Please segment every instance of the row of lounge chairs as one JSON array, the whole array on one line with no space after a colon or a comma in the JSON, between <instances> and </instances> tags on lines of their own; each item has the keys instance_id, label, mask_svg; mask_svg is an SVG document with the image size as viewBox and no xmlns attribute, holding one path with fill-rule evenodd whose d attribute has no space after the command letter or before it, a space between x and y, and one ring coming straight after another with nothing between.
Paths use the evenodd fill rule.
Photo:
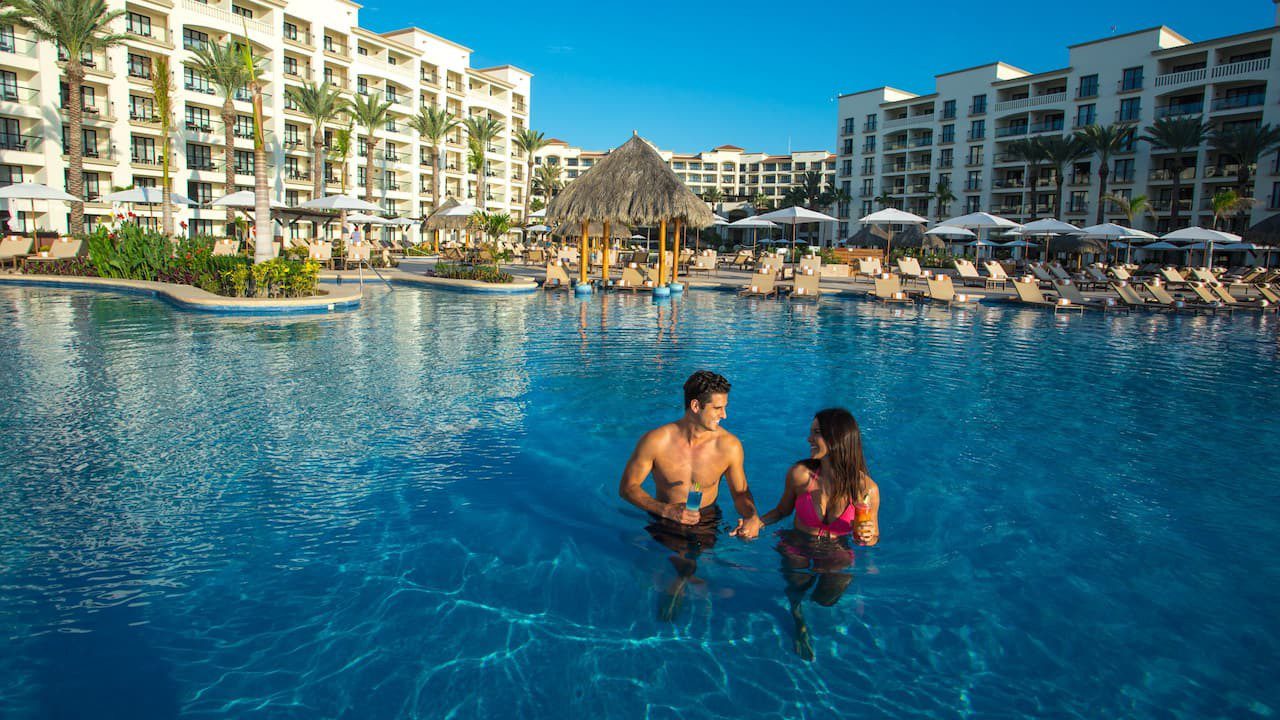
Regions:
<instances>
[{"instance_id":1,"label":"row of lounge chairs","mask_svg":"<svg viewBox=\"0 0 1280 720\"><path fill-rule=\"evenodd\" d=\"M19 267L26 269L46 263L75 258L84 254L86 250L84 241L64 236L54 240L49 249L36 252L33 238L18 236L9 236L0 241L0 269L11 264L16 271Z\"/></svg>"}]
</instances>

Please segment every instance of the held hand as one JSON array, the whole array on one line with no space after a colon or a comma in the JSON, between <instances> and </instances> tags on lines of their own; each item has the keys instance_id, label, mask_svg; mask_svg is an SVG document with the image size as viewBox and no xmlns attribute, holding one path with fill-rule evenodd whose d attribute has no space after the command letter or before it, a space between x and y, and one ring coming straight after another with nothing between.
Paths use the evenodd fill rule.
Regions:
<instances>
[{"instance_id":1,"label":"held hand","mask_svg":"<svg viewBox=\"0 0 1280 720\"><path fill-rule=\"evenodd\" d=\"M667 519L686 525L697 525L701 520L700 512L688 510L685 503L675 503L667 505L663 510L662 516Z\"/></svg>"},{"instance_id":2,"label":"held hand","mask_svg":"<svg viewBox=\"0 0 1280 720\"><path fill-rule=\"evenodd\" d=\"M874 545L878 540L878 536L875 529L874 523L870 522L858 523L855 533L855 537L858 544L863 545Z\"/></svg>"},{"instance_id":3,"label":"held hand","mask_svg":"<svg viewBox=\"0 0 1280 720\"><path fill-rule=\"evenodd\" d=\"M741 518L731 534L742 539L747 540L753 539L757 537L764 524L757 515L749 518Z\"/></svg>"}]
</instances>

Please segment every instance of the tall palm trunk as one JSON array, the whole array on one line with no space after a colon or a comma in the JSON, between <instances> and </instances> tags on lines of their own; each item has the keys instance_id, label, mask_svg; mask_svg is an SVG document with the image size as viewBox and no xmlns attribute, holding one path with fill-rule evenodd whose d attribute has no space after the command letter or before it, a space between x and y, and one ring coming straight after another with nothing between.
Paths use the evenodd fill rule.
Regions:
<instances>
[{"instance_id":1,"label":"tall palm trunk","mask_svg":"<svg viewBox=\"0 0 1280 720\"><path fill-rule=\"evenodd\" d=\"M374 197L373 185L374 171L376 168L376 160L375 156L378 142L371 129L369 135L366 145L367 152L366 165L366 173L364 187L365 201L371 203L375 202Z\"/></svg>"},{"instance_id":2,"label":"tall palm trunk","mask_svg":"<svg viewBox=\"0 0 1280 720\"><path fill-rule=\"evenodd\" d=\"M221 112L221 117L224 127L224 174L225 194L229 194L234 191L235 183L235 174L233 161L235 150L234 125L236 117L232 97L228 95L224 100ZM233 227L235 222L235 210L229 206L225 211L225 217L228 228Z\"/></svg>"},{"instance_id":3,"label":"tall palm trunk","mask_svg":"<svg viewBox=\"0 0 1280 720\"><path fill-rule=\"evenodd\" d=\"M484 157L484 150L482 146L479 161L476 173L476 182L477 204L478 208L482 211L486 210L486 190L484 178L485 167L487 163Z\"/></svg>"},{"instance_id":4,"label":"tall palm trunk","mask_svg":"<svg viewBox=\"0 0 1280 720\"><path fill-rule=\"evenodd\" d=\"M532 187L532 178L534 163L534 153L529 153L526 165L525 181L526 185L523 195L523 203L521 219L522 224L527 227L529 224L529 210Z\"/></svg>"},{"instance_id":5,"label":"tall palm trunk","mask_svg":"<svg viewBox=\"0 0 1280 720\"><path fill-rule=\"evenodd\" d=\"M1181 167L1181 155L1175 156L1173 172L1172 197L1170 212L1170 222L1169 229L1174 230L1178 229L1177 222L1179 218L1180 206Z\"/></svg>"},{"instance_id":6,"label":"tall palm trunk","mask_svg":"<svg viewBox=\"0 0 1280 720\"><path fill-rule=\"evenodd\" d=\"M434 145L433 170L433 204L435 211L440 208L443 200L442 196L444 185L443 175L445 168L444 144L441 142ZM441 232L438 228L433 231L433 251L438 252Z\"/></svg>"},{"instance_id":7,"label":"tall palm trunk","mask_svg":"<svg viewBox=\"0 0 1280 720\"><path fill-rule=\"evenodd\" d=\"M69 54L65 70L65 76L68 87L68 104L66 109L68 118L68 146L69 163L67 182L67 191L77 199L71 204L69 231L72 235L84 233L84 206L82 201L84 196L83 149L83 108L81 96L81 88L85 75L80 59L75 54Z\"/></svg>"},{"instance_id":8,"label":"tall palm trunk","mask_svg":"<svg viewBox=\"0 0 1280 720\"><path fill-rule=\"evenodd\" d=\"M162 232L167 237L171 237L173 233L173 214L171 202L171 172L170 167L171 145L171 112L166 108L162 118L161 126L162 138L161 146L162 158L162 187L161 191L162 211Z\"/></svg>"},{"instance_id":9,"label":"tall palm trunk","mask_svg":"<svg viewBox=\"0 0 1280 720\"><path fill-rule=\"evenodd\" d=\"M1100 184L1099 193L1097 198L1096 217L1095 222L1100 225L1103 221L1104 215L1104 206L1103 199L1107 193L1107 184L1109 173L1109 168L1106 159L1104 158L1099 168L1098 173Z\"/></svg>"},{"instance_id":10,"label":"tall palm trunk","mask_svg":"<svg viewBox=\"0 0 1280 720\"><path fill-rule=\"evenodd\" d=\"M312 138L312 149L313 199L319 199L324 193L325 171L325 162L323 150L324 140L323 127L318 124Z\"/></svg>"},{"instance_id":11,"label":"tall palm trunk","mask_svg":"<svg viewBox=\"0 0 1280 720\"><path fill-rule=\"evenodd\" d=\"M1065 178L1062 172L1057 172L1055 175L1055 213L1054 217L1061 220L1062 214L1063 189Z\"/></svg>"},{"instance_id":12,"label":"tall palm trunk","mask_svg":"<svg viewBox=\"0 0 1280 720\"><path fill-rule=\"evenodd\" d=\"M255 262L264 262L273 258L273 238L270 212L269 191L265 142L265 132L263 126L263 103L261 82L254 80L250 85L253 101L254 123L255 233Z\"/></svg>"}]
</instances>

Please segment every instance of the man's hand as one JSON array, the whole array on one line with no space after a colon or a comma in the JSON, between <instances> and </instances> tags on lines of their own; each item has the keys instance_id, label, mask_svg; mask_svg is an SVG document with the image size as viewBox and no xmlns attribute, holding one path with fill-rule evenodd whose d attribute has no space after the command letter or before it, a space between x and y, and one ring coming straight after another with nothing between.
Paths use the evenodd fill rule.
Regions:
<instances>
[{"instance_id":1,"label":"man's hand","mask_svg":"<svg viewBox=\"0 0 1280 720\"><path fill-rule=\"evenodd\" d=\"M764 524L758 516L752 516L748 518L741 518L731 534L742 539L753 539L757 537Z\"/></svg>"},{"instance_id":2,"label":"man's hand","mask_svg":"<svg viewBox=\"0 0 1280 720\"><path fill-rule=\"evenodd\" d=\"M688 510L685 503L674 503L665 506L662 512L662 517L686 525L697 525L701 520L700 512Z\"/></svg>"}]
</instances>

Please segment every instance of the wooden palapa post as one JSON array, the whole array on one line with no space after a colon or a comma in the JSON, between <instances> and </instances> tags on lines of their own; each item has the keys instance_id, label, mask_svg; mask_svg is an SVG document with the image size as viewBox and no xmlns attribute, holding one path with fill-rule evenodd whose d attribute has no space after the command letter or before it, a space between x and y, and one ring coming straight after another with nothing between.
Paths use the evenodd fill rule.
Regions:
<instances>
[{"instance_id":1,"label":"wooden palapa post","mask_svg":"<svg viewBox=\"0 0 1280 720\"><path fill-rule=\"evenodd\" d=\"M659 236L658 280L654 285L659 286L665 284L666 265L665 261L666 255L666 238L667 220L660 221Z\"/></svg>"},{"instance_id":2,"label":"wooden palapa post","mask_svg":"<svg viewBox=\"0 0 1280 720\"><path fill-rule=\"evenodd\" d=\"M679 259L681 250L681 235L684 229L683 224L683 219L677 219L675 233L673 243L673 255L672 282L678 282Z\"/></svg>"},{"instance_id":3,"label":"wooden palapa post","mask_svg":"<svg viewBox=\"0 0 1280 720\"><path fill-rule=\"evenodd\" d=\"M602 250L602 264L601 279L606 285L610 278L609 255L610 227L610 222L606 220L603 224L603 237L601 246Z\"/></svg>"},{"instance_id":4,"label":"wooden palapa post","mask_svg":"<svg viewBox=\"0 0 1280 720\"><path fill-rule=\"evenodd\" d=\"M589 221L583 220L581 228L580 253L579 266L579 280L580 284L588 283L589 253L588 239L589 227Z\"/></svg>"}]
</instances>

